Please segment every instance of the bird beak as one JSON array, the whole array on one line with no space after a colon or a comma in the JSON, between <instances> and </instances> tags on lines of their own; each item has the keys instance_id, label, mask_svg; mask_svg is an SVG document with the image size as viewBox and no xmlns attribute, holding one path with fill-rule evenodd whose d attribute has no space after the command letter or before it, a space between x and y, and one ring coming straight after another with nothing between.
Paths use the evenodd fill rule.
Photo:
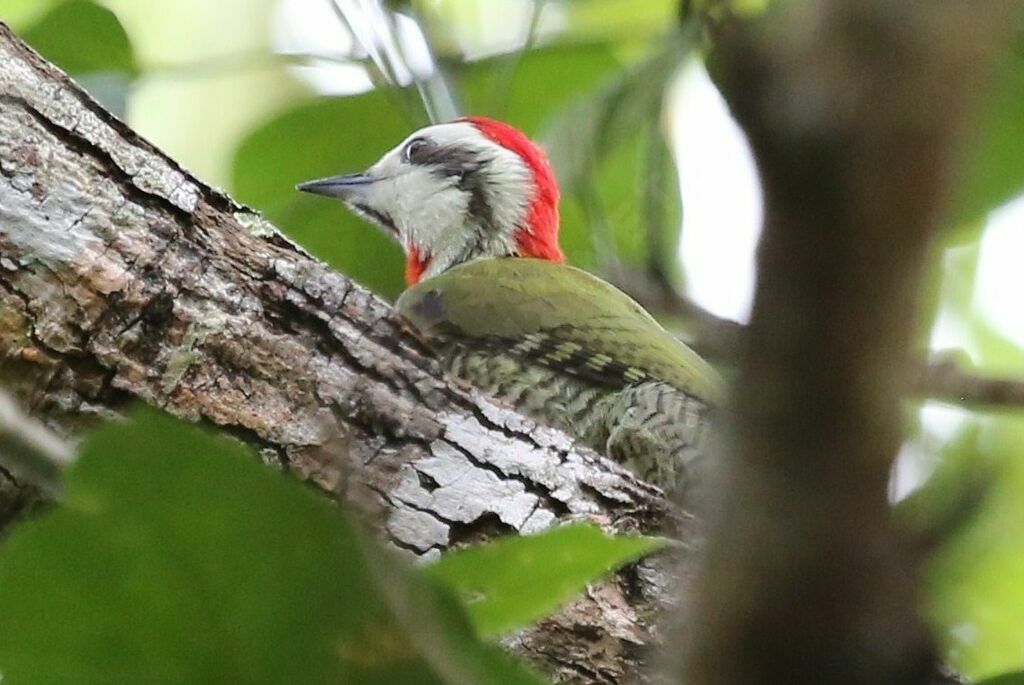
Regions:
<instances>
[{"instance_id":1,"label":"bird beak","mask_svg":"<svg viewBox=\"0 0 1024 685\"><path fill-rule=\"evenodd\" d=\"M400 233L393 219L386 212L376 209L372 200L370 190L376 182L389 178L365 172L324 178L299 184L295 187L300 191L339 199L343 201L358 214L384 229L387 234L396 240L400 240Z\"/></svg>"},{"instance_id":2,"label":"bird beak","mask_svg":"<svg viewBox=\"0 0 1024 685\"><path fill-rule=\"evenodd\" d=\"M379 179L366 173L353 174L334 176L302 183L295 186L299 191L347 200L354 200Z\"/></svg>"}]
</instances>

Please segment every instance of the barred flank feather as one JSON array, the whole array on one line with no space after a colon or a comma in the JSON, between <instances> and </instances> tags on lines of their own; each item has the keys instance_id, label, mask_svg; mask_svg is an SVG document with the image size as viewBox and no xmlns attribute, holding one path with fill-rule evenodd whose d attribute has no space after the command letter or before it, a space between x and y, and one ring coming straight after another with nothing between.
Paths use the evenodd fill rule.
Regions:
<instances>
[{"instance_id":1,"label":"barred flank feather","mask_svg":"<svg viewBox=\"0 0 1024 685\"><path fill-rule=\"evenodd\" d=\"M560 428L583 443L627 466L640 476L671 491L688 484L693 463L706 448L710 413L722 396L721 383L712 368L660 326L646 311L614 287L578 269L540 260L507 258L478 260L457 266L406 291L396 305L424 335L448 366L451 373L539 421Z\"/></svg>"},{"instance_id":2,"label":"barred flank feather","mask_svg":"<svg viewBox=\"0 0 1024 685\"><path fill-rule=\"evenodd\" d=\"M516 343L495 339L476 349L453 337L438 337L431 340L451 373L498 400L516 408L543 423L561 429L588 446L631 469L641 477L671 492L687 485L697 459L707 447L710 408L705 402L668 384L648 378L642 371L620 365L604 355L588 356L583 348L562 344L553 347L539 336Z\"/></svg>"}]
</instances>

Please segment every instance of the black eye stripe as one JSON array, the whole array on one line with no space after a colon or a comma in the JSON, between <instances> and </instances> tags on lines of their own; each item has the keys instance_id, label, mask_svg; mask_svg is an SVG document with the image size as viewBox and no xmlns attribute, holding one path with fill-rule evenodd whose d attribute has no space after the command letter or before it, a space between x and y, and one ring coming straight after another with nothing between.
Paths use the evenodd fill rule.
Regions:
<instances>
[{"instance_id":1,"label":"black eye stripe","mask_svg":"<svg viewBox=\"0 0 1024 685\"><path fill-rule=\"evenodd\" d=\"M470 195L468 207L470 216L484 229L493 229L493 215L486 194L486 166L488 159L479 152L455 145L442 146L430 140L420 139L424 143L411 150L407 161L412 164L428 168L431 174L441 179L456 177L456 188ZM414 140L410 142L405 149L408 150Z\"/></svg>"},{"instance_id":2,"label":"black eye stripe","mask_svg":"<svg viewBox=\"0 0 1024 685\"><path fill-rule=\"evenodd\" d=\"M454 145L442 146L432 141L425 139L413 139L403 150L403 157L406 162L419 166L431 167L434 173L445 176L459 175L460 176L477 171L484 163L477 152Z\"/></svg>"}]
</instances>

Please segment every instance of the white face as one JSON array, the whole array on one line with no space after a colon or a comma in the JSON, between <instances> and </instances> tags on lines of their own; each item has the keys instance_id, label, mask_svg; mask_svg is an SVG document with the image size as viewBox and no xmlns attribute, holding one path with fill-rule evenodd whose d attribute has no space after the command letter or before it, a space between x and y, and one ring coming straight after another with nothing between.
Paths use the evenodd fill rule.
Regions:
<instances>
[{"instance_id":1,"label":"white face","mask_svg":"<svg viewBox=\"0 0 1024 685\"><path fill-rule=\"evenodd\" d=\"M425 276L435 275L460 262L478 257L516 254L515 232L525 226L530 203L535 191L531 172L525 162L515 153L488 139L470 122L453 122L426 127L411 135L366 171L366 181L340 195L349 206L393 234L409 253L414 248L421 258L429 259Z\"/></svg>"}]
</instances>

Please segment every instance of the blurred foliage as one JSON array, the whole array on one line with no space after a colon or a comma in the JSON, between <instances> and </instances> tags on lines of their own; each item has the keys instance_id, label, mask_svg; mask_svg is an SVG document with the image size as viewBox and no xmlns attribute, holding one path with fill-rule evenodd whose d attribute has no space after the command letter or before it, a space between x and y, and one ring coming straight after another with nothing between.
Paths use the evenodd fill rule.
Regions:
<instances>
[{"instance_id":1,"label":"blurred foliage","mask_svg":"<svg viewBox=\"0 0 1024 685\"><path fill-rule=\"evenodd\" d=\"M471 645L472 668L504 668L530 679L476 642L468 622L488 635L538 616L580 586L543 576L527 555L516 562L532 594L519 596L514 574L476 579L472 573L524 545L549 545L560 536L580 535L580 547L601 547L585 533L559 531L530 542L511 542L442 562L428 579L386 559L399 588L422 587L439 642L426 647L402 632L421 608L387 595L365 567L380 554L314 496L257 468L235 448L175 434L169 441L231 462L187 483L180 477L188 457L160 487L138 465L151 463L158 475L170 456L145 440L119 442L115 431L90 441L86 459L71 472L67 505L19 529L2 549L2 577L31 585L42 567L54 591L14 593L0 583L0 610L20 619L0 622L0 654L28 674L44 655L58 668L99 668L81 661L90 647L108 657L100 665L138 674L144 669L204 669L196 683L226 667L219 657L243 659L253 675L283 673L284 660L311 648L311 641L282 650L272 612L285 622L303 607L319 620L295 629L297 635L322 635L349 623L338 596L309 595L309 586L342 593L324 574L350 573L369 614L399 637L388 643L366 626L360 642L383 669L409 666L390 659L398 651L435 668L434 655L449 656L450 640ZM419 124L396 104L396 91L376 90L346 97L324 97L296 64L313 64L306 56L276 54L282 3L303 0L0 0L0 17L153 141L208 181L225 185L325 261L390 298L403 288L399 247L336 203L295 193L295 182L365 168ZM703 52L705 36L693 26L678 28L679 0L508 0L405 0L388 4L420 22L464 111L502 117L544 141L563 185L562 237L571 262L596 271L620 261L636 267L657 267L684 283L676 257L681 211L673 158L666 140L666 90L684 59ZM974 676L1024 668L1024 592L1017 580L1024 576L1024 418L1008 413L976 413L941 452L950 468L984 462L997 474L981 508L945 546L929 569L929 612L946 639L950 660ZM922 345L937 322L956 330L974 363L983 371L1024 373L1024 349L979 312L976 294L980 249L991 210L1024 191L1024 42L1021 35L1014 52L1003 57L956 187L948 239L940 252ZM311 531L294 532L281 544L295 556L241 578L241 564L203 554L222 545L254 564L303 516ZM98 565L125 563L124 554L139 554L134 572L162 584L162 595L139 580L137 605L125 600L127 588ZM955 475L923 492L915 526L943 518L942 500L957 495ZM168 633L167 651L128 649L126 627ZM273 507L295 507L268 521L250 506L244 518L233 508L257 501L249 485ZM470 599L468 619L434 580L450 573L458 596ZM762 11L766 0L730 0L729 8L743 13ZM228 610L246 612L249 631L230 642L235 623ZM314 35L338 18L323 11L303 28ZM121 503L110 494L127 480L142 494ZM265 548L228 537L229 525L250 532ZM175 662L173 649L195 644L194 663ZM225 483L228 477L245 480L211 496L202 483ZM205 497L179 509L159 500L166 497ZM348 668L334 654L317 653L324 668ZM697 17L715 0L690 0L690 15ZM310 585L302 589L277 574L286 570ZM297 567L321 543L326 556ZM69 566L80 565L90 581L69 577ZM304 11L324 10L326 0L308 0ZM45 633L45 640L29 648L26 637ZM190 547L184 536L186 523L198 540ZM190 621L202 628L185 635L180 627ZM90 620L105 640L85 634ZM345 58L357 66L366 56L354 53ZM277 606L278 593L296 606ZM125 613L111 620L111 606Z\"/></svg>"},{"instance_id":2,"label":"blurred foliage","mask_svg":"<svg viewBox=\"0 0 1024 685\"><path fill-rule=\"evenodd\" d=\"M649 41L665 35L667 28L675 26L678 22L679 0L646 0L640 3L633 0L605 0L598 2L572 0L565 4L567 24L569 28L564 38L583 42L592 41L614 42L625 55L638 51L642 54L649 48Z\"/></svg>"},{"instance_id":3,"label":"blurred foliage","mask_svg":"<svg viewBox=\"0 0 1024 685\"><path fill-rule=\"evenodd\" d=\"M618 56L628 56L646 52L649 41L659 39L674 28L678 14L678 0L542 0L538 3L527 0L416 0L396 3L398 9L412 14L436 30L431 32L431 38L438 53L445 56L467 56L509 51L509 36L522 37L535 12L538 37L542 43L552 36L561 44L604 44L615 50ZM499 30L494 30L497 23L501 25Z\"/></svg>"},{"instance_id":4,"label":"blurred foliage","mask_svg":"<svg viewBox=\"0 0 1024 685\"><path fill-rule=\"evenodd\" d=\"M552 120L545 129L543 141L551 161L559 171L559 180L563 191L572 191L589 176L610 152L626 141L636 136L638 129L657 121L661 113L665 85L690 53L694 38L688 33L665 40L648 58L613 73L583 97L575 99L569 106L556 111Z\"/></svg>"},{"instance_id":5,"label":"blurred foliage","mask_svg":"<svg viewBox=\"0 0 1024 685\"><path fill-rule=\"evenodd\" d=\"M970 674L985 675L1020 668L1021 618L1024 614L1024 586L1019 582L1024 575L1024 551L1020 542L1024 537L1024 519L1021 515L1021 501L1024 496L1024 467L1021 463L1021 446L1024 442L1024 419L1006 417L984 422L975 439L953 441L943 457L948 461L970 464L978 462L979 452L996 472L979 507L966 527L957 534L951 544L947 544L930 564L929 581L932 614L939 624L945 627L950 661ZM954 498L961 484L945 493Z\"/></svg>"},{"instance_id":6,"label":"blurred foliage","mask_svg":"<svg viewBox=\"0 0 1024 685\"><path fill-rule=\"evenodd\" d=\"M1024 591L1018 580L1024 572L1024 502L1024 417L1014 413L978 413L963 425L941 454L944 467L938 474L942 487L933 488L932 506L941 508L978 482L978 471L992 471L979 507L929 564L928 583L931 616L942 629L950 662L967 673L978 677L1020 668L1024 661L1020 649L1024 619ZM1024 374L1024 349L999 331L977 311L974 285L978 272L979 247L976 239L968 243L958 242L946 252L943 293L940 299L944 316L962 326L965 345L978 368L990 373ZM964 478L946 477L943 472L964 472Z\"/></svg>"},{"instance_id":7,"label":"blurred foliage","mask_svg":"<svg viewBox=\"0 0 1024 685\"><path fill-rule=\"evenodd\" d=\"M897 515L906 529L925 544L939 543L966 528L978 513L978 505L985 500L996 478L996 466L989 461L979 442L981 427L977 421L971 421L962 427L954 438L940 448L941 456L937 470L920 489L910 494L896 505Z\"/></svg>"},{"instance_id":8,"label":"blurred foliage","mask_svg":"<svg viewBox=\"0 0 1024 685\"><path fill-rule=\"evenodd\" d=\"M0 550L0 670L11 683L227 683L537 683L541 682L495 647L482 644L453 596L435 578L444 578L462 592L478 584L488 593L488 620L505 628L518 627L567 599L585 583L658 546L657 540L609 538L587 527L573 528L478 549L445 562L430 574L413 571L406 562L376 547L329 501L311 489L266 467L238 443L148 411L99 430L84 442L79 460L67 471L65 497L61 505L15 528ZM538 579L538 558L548 558L546 575L565 563L570 581L531 587L509 582L506 576L482 583L473 559L502 564L505 574Z\"/></svg>"},{"instance_id":9,"label":"blurred foliage","mask_svg":"<svg viewBox=\"0 0 1024 685\"><path fill-rule=\"evenodd\" d=\"M84 445L81 458L67 474L67 497L62 506L18 527L4 544L0 563L0 668L13 683L179 682L184 683L263 682L385 682L402 674L413 682L442 682L420 673L429 672L396 612L376 585L383 559L370 559L360 538L328 501L260 465L248 449L153 416L141 416L129 425L113 425L95 434ZM418 618L459 625L458 613L436 588L419 582L417 589L434 595L432 602L447 611ZM408 582L394 566L392 582Z\"/></svg>"}]
</instances>

